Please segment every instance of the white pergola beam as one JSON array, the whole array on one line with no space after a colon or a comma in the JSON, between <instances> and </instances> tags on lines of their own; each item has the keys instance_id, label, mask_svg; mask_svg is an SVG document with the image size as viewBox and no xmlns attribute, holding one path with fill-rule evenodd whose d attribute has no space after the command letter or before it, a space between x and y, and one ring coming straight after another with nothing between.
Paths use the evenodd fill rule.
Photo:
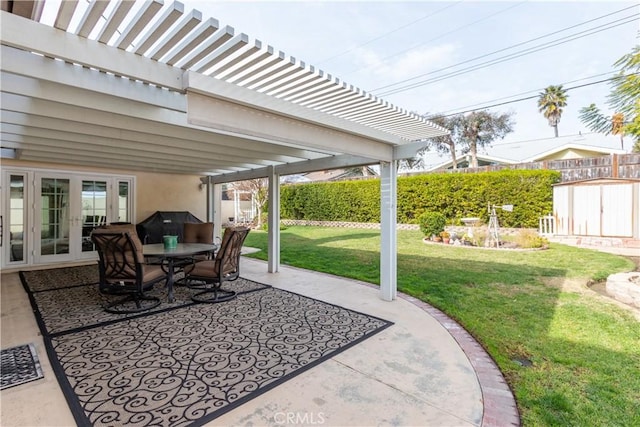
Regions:
<instances>
[{"instance_id":1,"label":"white pergola beam","mask_svg":"<svg viewBox=\"0 0 640 427\"><path fill-rule=\"evenodd\" d=\"M274 50L272 46L267 46L266 49L262 50L262 42L256 39L253 46L226 64L214 70L212 76L227 80L232 78L242 72L265 60L273 55Z\"/></svg>"},{"instance_id":2,"label":"white pergola beam","mask_svg":"<svg viewBox=\"0 0 640 427\"><path fill-rule=\"evenodd\" d=\"M159 12L163 5L163 0L152 0L144 3L142 7L129 23L115 43L115 46L123 50L127 49L142 31L151 21L155 15Z\"/></svg>"},{"instance_id":3,"label":"white pergola beam","mask_svg":"<svg viewBox=\"0 0 640 427\"><path fill-rule=\"evenodd\" d=\"M69 25L73 17L76 8L79 0L62 1L55 20L53 27L65 31L67 31Z\"/></svg>"},{"instance_id":4,"label":"white pergola beam","mask_svg":"<svg viewBox=\"0 0 640 427\"><path fill-rule=\"evenodd\" d=\"M204 74L210 69L223 61L234 53L247 45L249 41L248 36L243 33L234 37L226 43L210 54L192 68L196 71Z\"/></svg>"},{"instance_id":5,"label":"white pergola beam","mask_svg":"<svg viewBox=\"0 0 640 427\"><path fill-rule=\"evenodd\" d=\"M189 14L185 16L181 22L168 34L164 38L157 46L150 51L148 55L152 60L159 60L190 33L202 20L202 13L196 10L192 10Z\"/></svg>"},{"instance_id":6,"label":"white pergola beam","mask_svg":"<svg viewBox=\"0 0 640 427\"><path fill-rule=\"evenodd\" d=\"M176 0L170 7L165 10L161 16L157 19L153 25L145 34L138 43L134 50L134 53L142 55L154 45L184 13L184 5Z\"/></svg>"},{"instance_id":7,"label":"white pergola beam","mask_svg":"<svg viewBox=\"0 0 640 427\"><path fill-rule=\"evenodd\" d=\"M78 37L0 10L0 38L4 45L39 53L43 55L122 76L126 76L162 87L178 90L182 90L182 70L159 63L150 59L108 46L99 42Z\"/></svg>"},{"instance_id":8,"label":"white pergola beam","mask_svg":"<svg viewBox=\"0 0 640 427\"><path fill-rule=\"evenodd\" d=\"M126 130L154 135L160 138L173 138L173 145L184 140L183 148L188 149L193 146L188 141L197 141L219 147L225 153L253 158L261 156L265 159L272 159L279 155L302 159L321 157L320 153L256 141L239 139L225 135L215 135L209 131L197 129L187 123L186 115L176 113L173 118L165 116L169 121L152 121L150 117L141 121L139 117L125 116L117 113L101 112L76 106L59 104L53 101L39 100L17 95L3 93L2 100L3 113L7 111L53 118L59 120L66 120L73 124L74 119L78 124L89 124L122 131ZM77 122L78 117L82 117L82 122Z\"/></svg>"},{"instance_id":9,"label":"white pergola beam","mask_svg":"<svg viewBox=\"0 0 640 427\"><path fill-rule=\"evenodd\" d=\"M197 47L189 53L178 63L176 65L183 69L189 69L189 68L203 59L233 37L235 30L229 26L225 26L224 28L219 30L207 39L206 42Z\"/></svg>"},{"instance_id":10,"label":"white pergola beam","mask_svg":"<svg viewBox=\"0 0 640 427\"><path fill-rule=\"evenodd\" d=\"M63 85L74 88L85 89L104 94L132 100L138 102L178 111L186 112L186 97L178 92L162 90L154 86L147 85L98 71L75 66L71 66L67 63L36 55L17 49L5 46L0 46L0 54L3 59L2 79L6 80L2 86L9 92L17 93L34 94L44 89L39 86Z\"/></svg>"},{"instance_id":11,"label":"white pergola beam","mask_svg":"<svg viewBox=\"0 0 640 427\"><path fill-rule=\"evenodd\" d=\"M118 0L118 1L112 12L107 19L106 23L98 35L97 40L104 44L108 43L116 32L118 28L133 6L135 2L128 0Z\"/></svg>"},{"instance_id":12,"label":"white pergola beam","mask_svg":"<svg viewBox=\"0 0 640 427\"><path fill-rule=\"evenodd\" d=\"M77 34L83 37L88 37L109 4L109 0L96 0L91 2L87 8L83 17L80 22L78 29Z\"/></svg>"},{"instance_id":13,"label":"white pergola beam","mask_svg":"<svg viewBox=\"0 0 640 427\"><path fill-rule=\"evenodd\" d=\"M165 62L169 65L174 65L181 61L199 45L211 35L215 33L219 28L219 24L216 19L210 18L199 26L198 28L179 44L171 49L169 53L167 53Z\"/></svg>"},{"instance_id":14,"label":"white pergola beam","mask_svg":"<svg viewBox=\"0 0 640 427\"><path fill-rule=\"evenodd\" d=\"M237 65L242 63L262 49L262 42L258 40L254 40L253 45L244 50L239 54L222 65L218 64L211 70L210 76L220 76L221 74Z\"/></svg>"},{"instance_id":15,"label":"white pergola beam","mask_svg":"<svg viewBox=\"0 0 640 427\"><path fill-rule=\"evenodd\" d=\"M255 73L253 78L245 79L237 83L242 86L249 87L253 86L257 84L262 84L266 81L269 81L271 77L283 72L295 66L296 60L294 57L289 57L287 61L280 61L280 56L274 58L275 62L274 66L270 68L259 74Z\"/></svg>"},{"instance_id":16,"label":"white pergola beam","mask_svg":"<svg viewBox=\"0 0 640 427\"><path fill-rule=\"evenodd\" d=\"M278 175L287 175L317 171L360 166L371 165L379 162L378 160L364 157L345 155L327 156L327 157L278 165L272 167ZM262 178L268 177L271 170L270 166L263 168L219 175L207 177L209 182L218 184Z\"/></svg>"},{"instance_id":17,"label":"white pergola beam","mask_svg":"<svg viewBox=\"0 0 640 427\"><path fill-rule=\"evenodd\" d=\"M267 53L269 54L266 58L262 58L261 62L245 67L238 72L234 72L232 76L229 77L225 80L235 83L242 85L242 82L253 77L279 63L284 61L285 55L282 51L279 51L277 55L273 54L273 50L268 49Z\"/></svg>"}]
</instances>

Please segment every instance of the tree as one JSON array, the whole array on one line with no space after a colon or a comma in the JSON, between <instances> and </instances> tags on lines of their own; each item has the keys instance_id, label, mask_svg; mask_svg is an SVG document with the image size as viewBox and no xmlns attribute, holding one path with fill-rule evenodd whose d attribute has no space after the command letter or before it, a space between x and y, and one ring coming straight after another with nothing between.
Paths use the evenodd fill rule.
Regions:
<instances>
[{"instance_id":1,"label":"tree","mask_svg":"<svg viewBox=\"0 0 640 427\"><path fill-rule=\"evenodd\" d=\"M460 114L447 117L439 115L433 116L427 119L451 131L449 135L433 138L429 142L441 153L450 152L453 163L453 169L457 168L456 149L459 149L462 154L470 153L472 158L471 167L478 167L477 154L478 148L488 145L498 138L502 138L513 131L511 118L512 114L508 113L499 114L486 111L478 111L466 115Z\"/></svg>"},{"instance_id":2,"label":"tree","mask_svg":"<svg viewBox=\"0 0 640 427\"><path fill-rule=\"evenodd\" d=\"M558 125L564 108L567 104L568 95L567 95L561 84L557 86L551 85L544 90L544 92L539 93L538 104L539 111L543 113L544 117L548 119L549 126L554 127L555 137L558 137Z\"/></svg>"},{"instance_id":3,"label":"tree","mask_svg":"<svg viewBox=\"0 0 640 427\"><path fill-rule=\"evenodd\" d=\"M478 146L483 147L492 143L496 138L502 138L513 131L513 124L511 119L512 113L506 113L500 114L496 113L492 113L486 111L481 111L473 112L466 116L460 121L463 150L464 153L470 152L472 159L470 167L478 167L477 154Z\"/></svg>"},{"instance_id":4,"label":"tree","mask_svg":"<svg viewBox=\"0 0 640 427\"><path fill-rule=\"evenodd\" d=\"M633 151L640 151L640 45L636 45L629 54L625 55L615 63L613 67L620 67L619 72L609 81L612 86L611 92L607 97L607 104L615 113L610 116L605 115L594 103L580 110L580 120L592 131L607 134L620 135L622 149L624 149L624 135L631 135L635 141Z\"/></svg>"},{"instance_id":5,"label":"tree","mask_svg":"<svg viewBox=\"0 0 640 427\"><path fill-rule=\"evenodd\" d=\"M450 134L432 138L430 139L430 143L428 147L434 147L436 151L442 154L449 153L452 159L453 165L453 169L457 169L456 146L454 139L454 134L459 127L455 125L458 115L449 117L446 117L442 115L436 115L428 118L428 120L450 131Z\"/></svg>"}]
</instances>

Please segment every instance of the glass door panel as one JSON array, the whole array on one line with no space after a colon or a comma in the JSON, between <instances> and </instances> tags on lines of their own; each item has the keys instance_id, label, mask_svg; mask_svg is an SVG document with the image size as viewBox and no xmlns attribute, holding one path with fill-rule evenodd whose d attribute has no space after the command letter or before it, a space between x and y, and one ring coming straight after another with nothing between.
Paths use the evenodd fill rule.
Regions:
<instances>
[{"instance_id":1,"label":"glass door panel","mask_svg":"<svg viewBox=\"0 0 640 427\"><path fill-rule=\"evenodd\" d=\"M118 208L117 216L117 222L131 222L131 199L130 182L126 181L118 181L118 200L117 204Z\"/></svg>"},{"instance_id":2,"label":"glass door panel","mask_svg":"<svg viewBox=\"0 0 640 427\"><path fill-rule=\"evenodd\" d=\"M82 239L81 248L82 252L93 252L95 249L90 237L91 232L97 227L107 224L107 190L108 186L106 181L90 180L82 180L82 191L81 198L82 210L81 214L82 222Z\"/></svg>"},{"instance_id":3,"label":"glass door panel","mask_svg":"<svg viewBox=\"0 0 640 427\"><path fill-rule=\"evenodd\" d=\"M26 244L27 234L27 208L28 204L27 199L27 178L26 174L20 173L12 173L8 172L2 175L2 188L0 224L1 265L16 264L23 264L28 262L28 248Z\"/></svg>"},{"instance_id":4,"label":"glass door panel","mask_svg":"<svg viewBox=\"0 0 640 427\"><path fill-rule=\"evenodd\" d=\"M9 189L10 193L9 200L9 216L7 225L10 238L10 262L25 262L26 258L25 232L26 216L26 206L25 177L22 175L10 175Z\"/></svg>"},{"instance_id":5,"label":"glass door panel","mask_svg":"<svg viewBox=\"0 0 640 427\"><path fill-rule=\"evenodd\" d=\"M36 254L41 259L46 257L55 258L60 255L70 255L70 243L71 221L72 221L70 192L71 184L69 178L42 177L40 181L39 210L39 244L36 248Z\"/></svg>"}]
</instances>

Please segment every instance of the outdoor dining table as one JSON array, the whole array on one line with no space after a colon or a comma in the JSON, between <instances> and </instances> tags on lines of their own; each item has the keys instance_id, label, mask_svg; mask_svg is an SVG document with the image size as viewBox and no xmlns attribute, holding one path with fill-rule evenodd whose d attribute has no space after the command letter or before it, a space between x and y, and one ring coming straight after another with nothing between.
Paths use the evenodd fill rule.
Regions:
<instances>
[{"instance_id":1,"label":"outdoor dining table","mask_svg":"<svg viewBox=\"0 0 640 427\"><path fill-rule=\"evenodd\" d=\"M143 245L143 254L145 258L155 258L163 261L163 267L166 260L167 278L168 302L174 302L173 288L174 282L174 272L175 260L178 259L200 254L214 253L219 248L219 244L193 243L178 243L175 248L165 248L164 244L161 243L157 244L149 244Z\"/></svg>"}]
</instances>

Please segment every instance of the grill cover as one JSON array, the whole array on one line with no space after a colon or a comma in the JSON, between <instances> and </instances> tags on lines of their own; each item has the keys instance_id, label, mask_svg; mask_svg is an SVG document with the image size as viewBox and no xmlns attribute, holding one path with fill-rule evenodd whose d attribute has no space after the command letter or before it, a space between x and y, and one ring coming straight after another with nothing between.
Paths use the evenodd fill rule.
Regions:
<instances>
[{"instance_id":1,"label":"grill cover","mask_svg":"<svg viewBox=\"0 0 640 427\"><path fill-rule=\"evenodd\" d=\"M188 211L156 211L156 212L135 226L139 237L144 244L163 243L163 235L178 235L178 242L182 242L183 238L183 226L185 222L198 223L202 223L202 221Z\"/></svg>"}]
</instances>

